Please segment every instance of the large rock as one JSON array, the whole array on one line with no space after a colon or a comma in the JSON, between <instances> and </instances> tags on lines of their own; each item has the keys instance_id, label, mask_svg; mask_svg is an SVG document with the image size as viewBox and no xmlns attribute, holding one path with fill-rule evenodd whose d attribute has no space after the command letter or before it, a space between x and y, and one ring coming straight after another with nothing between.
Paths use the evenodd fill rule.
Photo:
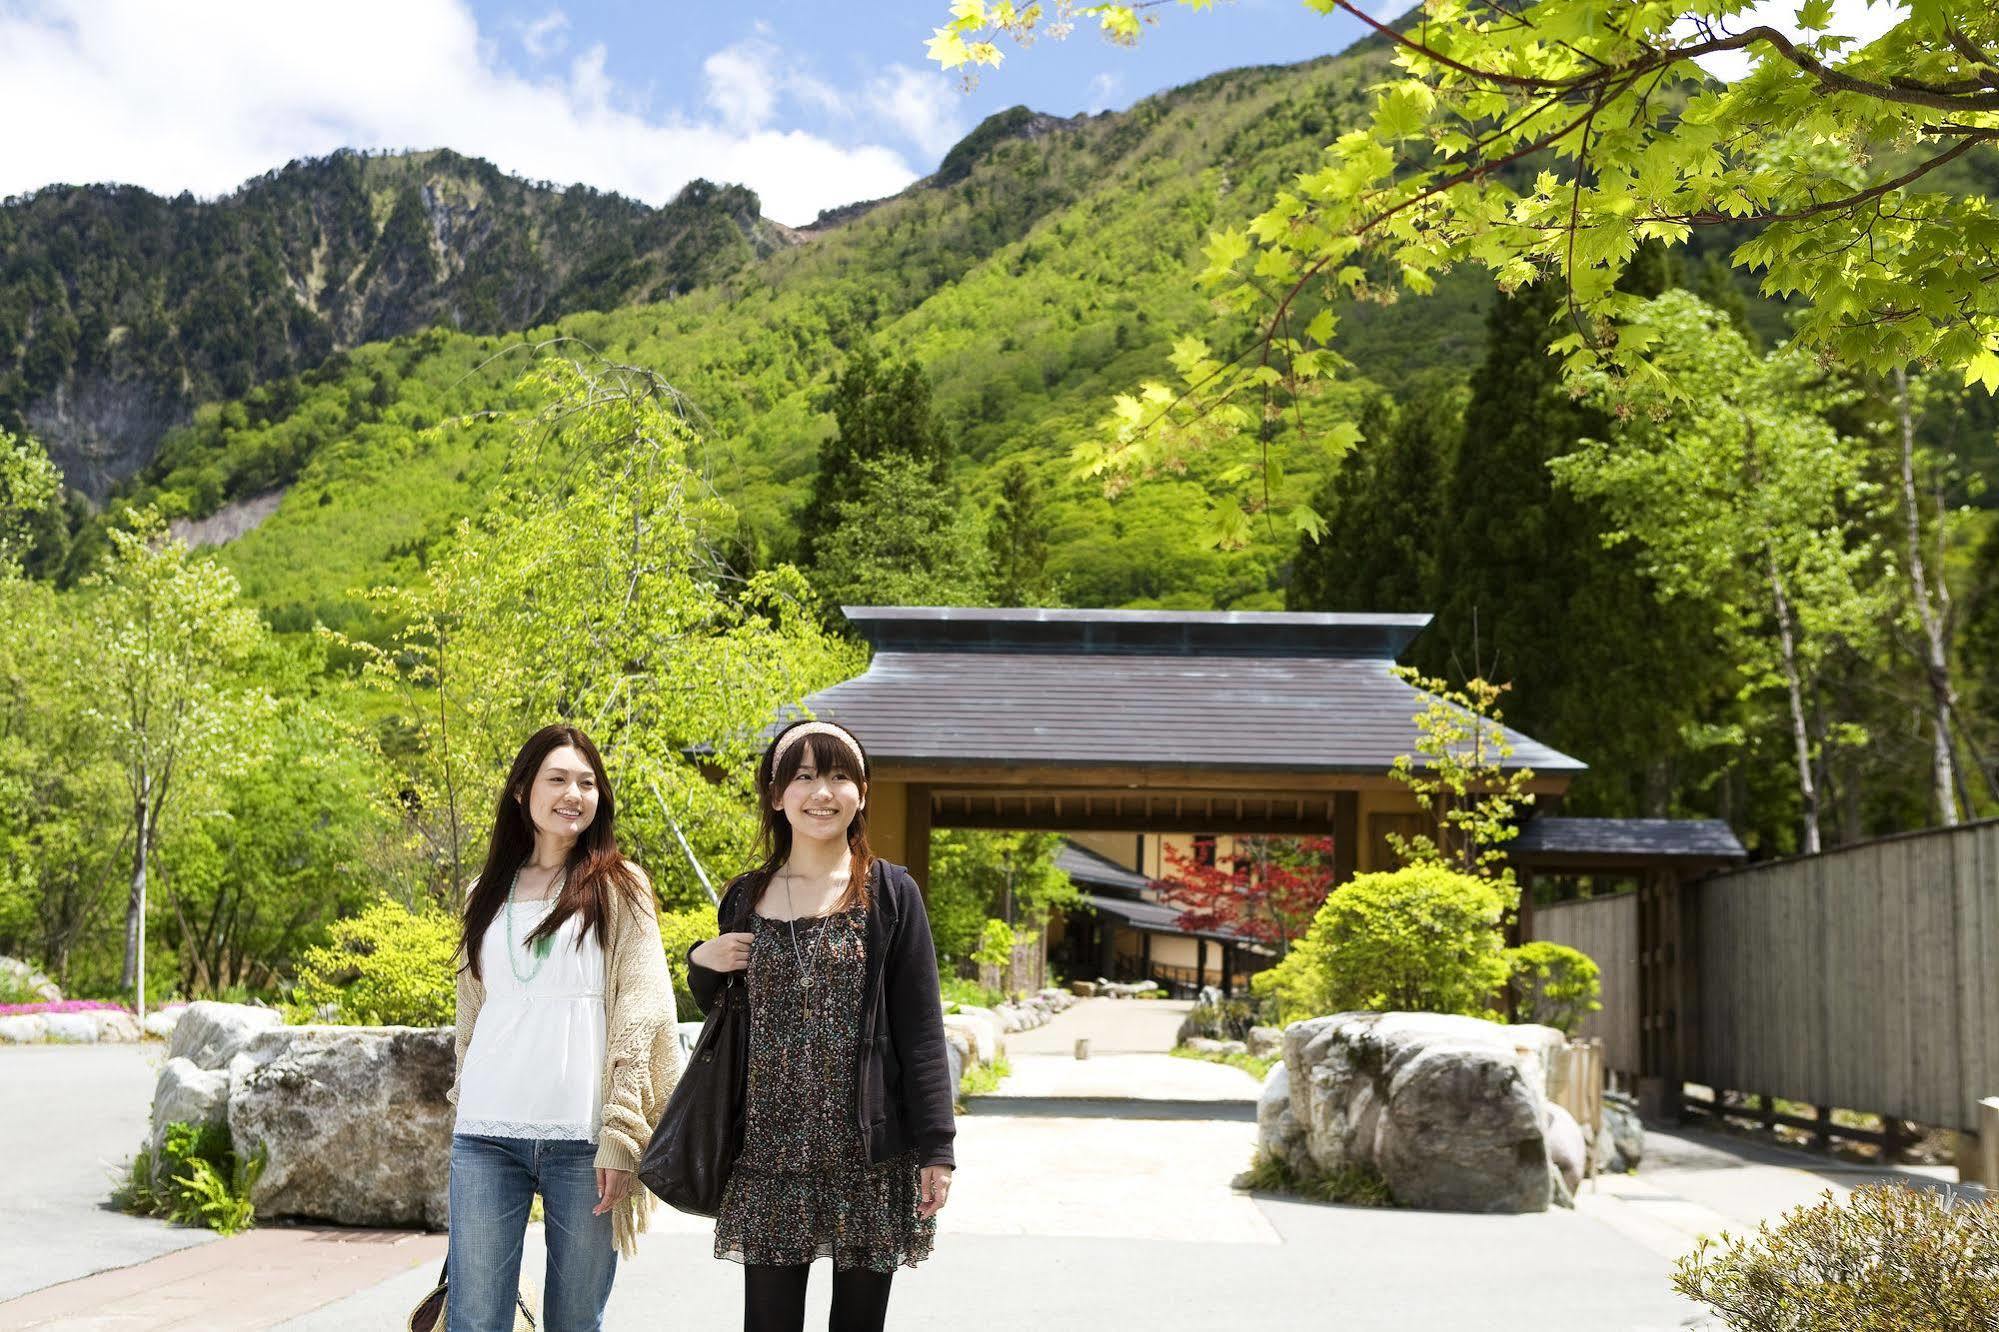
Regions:
<instances>
[{"instance_id":1,"label":"large rock","mask_svg":"<svg viewBox=\"0 0 1999 1332\"><path fill-rule=\"evenodd\" d=\"M1283 1051L1283 1031L1280 1027L1264 1026L1253 1026L1248 1033L1246 1043L1248 1053L1259 1058L1281 1058Z\"/></svg>"},{"instance_id":2,"label":"large rock","mask_svg":"<svg viewBox=\"0 0 1999 1332\"><path fill-rule=\"evenodd\" d=\"M1575 1195L1580 1187L1587 1163L1587 1149L1581 1127L1567 1109L1550 1101L1545 1107L1544 1131L1550 1166L1557 1178L1551 1182L1551 1200L1561 1205L1572 1206Z\"/></svg>"},{"instance_id":3,"label":"large rock","mask_svg":"<svg viewBox=\"0 0 1999 1332\"><path fill-rule=\"evenodd\" d=\"M25 961L0 954L0 977L9 982L11 989L27 991L35 997L28 1002L60 1003L64 997L56 982Z\"/></svg>"},{"instance_id":4,"label":"large rock","mask_svg":"<svg viewBox=\"0 0 1999 1332\"><path fill-rule=\"evenodd\" d=\"M1313 1168L1327 1174L1358 1167L1378 1174L1398 1202L1407 1206L1478 1212L1546 1211L1553 1197L1544 1108L1550 1052L1564 1041L1560 1033L1542 1026L1507 1026L1469 1017L1418 1013L1343 1013L1292 1024L1284 1035L1290 1112L1304 1133L1304 1150Z\"/></svg>"},{"instance_id":5,"label":"large rock","mask_svg":"<svg viewBox=\"0 0 1999 1332\"><path fill-rule=\"evenodd\" d=\"M1597 1169L1602 1172L1623 1173L1637 1169L1642 1160L1645 1143L1644 1128L1633 1099L1616 1092L1606 1092L1603 1104L1603 1127L1596 1140Z\"/></svg>"},{"instance_id":6,"label":"large rock","mask_svg":"<svg viewBox=\"0 0 1999 1332\"><path fill-rule=\"evenodd\" d=\"M99 1026L92 1013L87 1011L44 1014L45 1040L56 1043L96 1043L99 1038Z\"/></svg>"},{"instance_id":7,"label":"large rock","mask_svg":"<svg viewBox=\"0 0 1999 1332\"><path fill-rule=\"evenodd\" d=\"M281 1025L281 1015L273 1009L201 1000L188 1006L174 1025L169 1052L170 1058L185 1058L206 1069L225 1069L233 1057L255 1033Z\"/></svg>"},{"instance_id":8,"label":"large rock","mask_svg":"<svg viewBox=\"0 0 1999 1332\"><path fill-rule=\"evenodd\" d=\"M963 1031L970 1042L974 1060L981 1065L993 1063L1004 1050L1001 1027L998 1018L991 1010L976 1006L960 1006L957 1012L943 1015L943 1024L947 1033L953 1030Z\"/></svg>"},{"instance_id":9,"label":"large rock","mask_svg":"<svg viewBox=\"0 0 1999 1332\"><path fill-rule=\"evenodd\" d=\"M1289 1075L1286 1064L1278 1063L1267 1074L1259 1097L1257 1114L1260 1148L1265 1155L1281 1162L1295 1174L1308 1173L1314 1168L1306 1146L1304 1128L1292 1112Z\"/></svg>"},{"instance_id":10,"label":"large rock","mask_svg":"<svg viewBox=\"0 0 1999 1332\"><path fill-rule=\"evenodd\" d=\"M146 1035L170 1041L181 1017L186 1010L187 1005L177 1005L149 1012L142 1025Z\"/></svg>"},{"instance_id":11,"label":"large rock","mask_svg":"<svg viewBox=\"0 0 1999 1332\"><path fill-rule=\"evenodd\" d=\"M143 1030L136 1016L122 1009L87 1010L97 1027L97 1041L102 1042L137 1042L143 1038Z\"/></svg>"},{"instance_id":12,"label":"large rock","mask_svg":"<svg viewBox=\"0 0 1999 1332\"><path fill-rule=\"evenodd\" d=\"M14 1044L39 1043L47 1038L47 1025L45 1017L40 1014L17 1014L0 1017L0 1044Z\"/></svg>"},{"instance_id":13,"label":"large rock","mask_svg":"<svg viewBox=\"0 0 1999 1332\"><path fill-rule=\"evenodd\" d=\"M226 1071L203 1069L188 1058L169 1058L156 1081L152 1106L150 1143L153 1162L159 1162L167 1130L173 1124L186 1123L198 1126L226 1125L230 1085Z\"/></svg>"},{"instance_id":14,"label":"large rock","mask_svg":"<svg viewBox=\"0 0 1999 1332\"><path fill-rule=\"evenodd\" d=\"M256 1031L230 1062L228 1122L238 1155L268 1154L252 1196L259 1216L312 1218L350 1225L445 1227L448 1209L448 1162L454 1115L445 1098L455 1071L451 1029L309 1027Z\"/></svg>"},{"instance_id":15,"label":"large rock","mask_svg":"<svg viewBox=\"0 0 1999 1332\"><path fill-rule=\"evenodd\" d=\"M959 1043L947 1041L946 1048L947 1067L953 1096L957 1096L957 1090L961 1084L965 1069L965 1056Z\"/></svg>"}]
</instances>

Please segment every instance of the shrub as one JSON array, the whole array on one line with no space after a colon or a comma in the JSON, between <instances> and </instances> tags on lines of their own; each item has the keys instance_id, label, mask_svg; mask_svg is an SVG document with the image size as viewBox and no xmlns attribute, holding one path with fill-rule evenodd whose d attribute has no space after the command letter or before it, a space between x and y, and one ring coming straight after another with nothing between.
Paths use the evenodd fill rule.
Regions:
<instances>
[{"instance_id":1,"label":"shrub","mask_svg":"<svg viewBox=\"0 0 1999 1332\"><path fill-rule=\"evenodd\" d=\"M1329 895L1300 946L1276 970L1293 972L1268 983L1321 1006L1318 1011L1419 1011L1486 1016L1507 976L1500 925L1508 903L1501 883L1431 865L1358 876Z\"/></svg>"},{"instance_id":2,"label":"shrub","mask_svg":"<svg viewBox=\"0 0 1999 1332\"><path fill-rule=\"evenodd\" d=\"M1574 948L1546 941L1535 941L1504 951L1509 971L1507 986L1518 1022L1545 1024L1572 1036L1584 1017L1601 1009L1599 969L1592 959Z\"/></svg>"},{"instance_id":3,"label":"shrub","mask_svg":"<svg viewBox=\"0 0 1999 1332\"><path fill-rule=\"evenodd\" d=\"M455 960L461 923L456 916L435 909L413 913L395 901L381 900L366 908L359 916L335 922L329 929L329 943L306 951L292 998L293 1021L329 1020L341 1024L435 1026L452 1024L455 1014Z\"/></svg>"},{"instance_id":4,"label":"shrub","mask_svg":"<svg viewBox=\"0 0 1999 1332\"><path fill-rule=\"evenodd\" d=\"M149 1147L142 1147L129 1166L127 1175L113 1199L128 1214L167 1218L179 1224L207 1227L227 1237L247 1228L255 1221L251 1194L267 1159L261 1151L254 1158L239 1158L224 1125L169 1124L156 1162Z\"/></svg>"},{"instance_id":5,"label":"shrub","mask_svg":"<svg viewBox=\"0 0 1999 1332\"><path fill-rule=\"evenodd\" d=\"M983 966L989 966L1004 970L1010 966L1018 937L1014 929L1002 920L994 918L986 920L983 929L979 949L971 955L973 960Z\"/></svg>"},{"instance_id":6,"label":"shrub","mask_svg":"<svg viewBox=\"0 0 1999 1332\"><path fill-rule=\"evenodd\" d=\"M941 997L949 1004L991 1008L1003 1001L1005 997L1000 990L983 986L979 982L958 977L945 977L940 980Z\"/></svg>"},{"instance_id":7,"label":"shrub","mask_svg":"<svg viewBox=\"0 0 1999 1332\"><path fill-rule=\"evenodd\" d=\"M716 936L719 930L718 918L713 905L663 913L659 917L661 937L671 973L679 1021L699 1021L703 1016L688 986L688 951L697 944Z\"/></svg>"},{"instance_id":8,"label":"shrub","mask_svg":"<svg viewBox=\"0 0 1999 1332\"><path fill-rule=\"evenodd\" d=\"M1371 1207L1394 1207L1396 1203L1386 1184L1377 1173L1365 1167L1352 1166L1332 1174L1299 1174L1278 1158L1259 1151L1253 1158L1249 1169L1234 1181L1236 1187L1257 1191L1282 1193L1318 1202Z\"/></svg>"},{"instance_id":9,"label":"shrub","mask_svg":"<svg viewBox=\"0 0 1999 1332\"><path fill-rule=\"evenodd\" d=\"M1856 1191L1841 1204L1828 1189L1820 1202L1788 1211L1774 1228L1765 1222L1753 1238L1724 1236L1725 1248L1706 1238L1678 1262L1672 1284L1681 1295L1709 1306L1737 1332L1924 1332L1999 1327L1999 1201L1979 1202L1897 1184L1876 1184Z\"/></svg>"},{"instance_id":10,"label":"shrub","mask_svg":"<svg viewBox=\"0 0 1999 1332\"><path fill-rule=\"evenodd\" d=\"M1181 1037L1200 1036L1220 1040L1245 1040L1251 1028L1264 1022L1267 1011L1276 1005L1264 1001L1232 997L1213 1003L1196 1003L1182 1023Z\"/></svg>"}]
</instances>

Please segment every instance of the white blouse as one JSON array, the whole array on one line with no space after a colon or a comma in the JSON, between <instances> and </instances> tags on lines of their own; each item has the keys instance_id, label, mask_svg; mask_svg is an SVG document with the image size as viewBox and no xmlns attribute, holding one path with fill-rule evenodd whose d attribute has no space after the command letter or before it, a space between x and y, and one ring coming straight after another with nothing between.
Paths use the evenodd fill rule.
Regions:
<instances>
[{"instance_id":1,"label":"white blouse","mask_svg":"<svg viewBox=\"0 0 1999 1332\"><path fill-rule=\"evenodd\" d=\"M559 927L538 973L525 941L553 907L553 900L504 904L481 938L480 973L486 990L462 1066L455 1130L459 1134L549 1140L596 1139L602 1124L602 1085L606 1060L605 955L594 934L581 935L579 918L573 915ZM513 962L508 957L508 912L512 912ZM516 968L532 980L517 980Z\"/></svg>"}]
</instances>

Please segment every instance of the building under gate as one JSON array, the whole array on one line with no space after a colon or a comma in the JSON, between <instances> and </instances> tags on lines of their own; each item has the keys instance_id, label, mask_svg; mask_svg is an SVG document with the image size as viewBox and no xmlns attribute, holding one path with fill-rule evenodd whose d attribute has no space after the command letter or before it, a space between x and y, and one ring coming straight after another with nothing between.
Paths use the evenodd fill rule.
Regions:
<instances>
[{"instance_id":1,"label":"building under gate","mask_svg":"<svg viewBox=\"0 0 1999 1332\"><path fill-rule=\"evenodd\" d=\"M1062 831L1111 868L1157 878L1160 838L1272 834L1332 837L1335 881L1396 865L1388 837L1423 831L1427 817L1391 770L1398 755L1415 754L1425 697L1392 672L1399 656L1431 618L1425 614L1315 614L849 606L843 613L874 651L866 673L805 699L811 714L850 725L870 750L870 835L876 851L926 880L932 828ZM1667 895L1682 877L1743 853L1723 828L1727 846L1654 829L1655 842L1590 840L1587 820L1563 820L1563 835L1512 858L1523 870L1555 874L1574 864L1611 865ZM1143 968L1192 967L1197 981L1233 979L1236 940L1186 936L1139 892L1099 892L1089 949L1105 961L1132 956L1118 932L1137 939ZM1509 728L1507 769L1529 768L1538 812L1555 808L1584 763ZM1683 978L1661 957L1638 1020L1647 1030L1674 1031ZM1667 1043L1632 1074L1666 1075ZM1669 902L1655 912L1660 932L1670 928ZM1531 938L1531 907L1521 928Z\"/></svg>"}]
</instances>

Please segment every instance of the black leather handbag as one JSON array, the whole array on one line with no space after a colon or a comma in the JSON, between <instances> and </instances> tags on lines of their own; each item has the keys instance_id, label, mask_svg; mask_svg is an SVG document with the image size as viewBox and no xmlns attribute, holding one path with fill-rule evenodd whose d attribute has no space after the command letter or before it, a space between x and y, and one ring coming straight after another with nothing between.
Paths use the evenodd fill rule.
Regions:
<instances>
[{"instance_id":1,"label":"black leather handbag","mask_svg":"<svg viewBox=\"0 0 1999 1332\"><path fill-rule=\"evenodd\" d=\"M725 1186L743 1143L747 1074L749 1018L746 988L740 972L728 977L637 1167L639 1180L664 1202L682 1212L709 1217L718 1215Z\"/></svg>"}]
</instances>

